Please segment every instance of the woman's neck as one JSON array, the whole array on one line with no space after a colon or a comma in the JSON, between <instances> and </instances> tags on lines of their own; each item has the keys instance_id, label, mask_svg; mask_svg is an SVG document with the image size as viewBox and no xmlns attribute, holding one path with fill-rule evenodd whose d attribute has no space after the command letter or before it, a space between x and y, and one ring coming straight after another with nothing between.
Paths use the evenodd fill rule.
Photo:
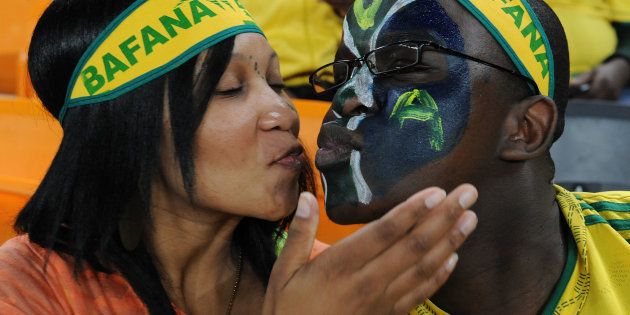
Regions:
<instances>
[{"instance_id":1,"label":"woman's neck","mask_svg":"<svg viewBox=\"0 0 630 315\"><path fill-rule=\"evenodd\" d=\"M150 249L155 258L157 267L161 274L163 284L172 302L179 308L190 314L224 313L233 292L238 261L232 251L232 236L237 226L242 218L235 216L213 211L194 209L181 205L163 204L152 208L151 212L152 226L147 232ZM258 281L247 268L243 268L242 282ZM251 288L252 284L246 284L242 286Z\"/></svg>"}]
</instances>

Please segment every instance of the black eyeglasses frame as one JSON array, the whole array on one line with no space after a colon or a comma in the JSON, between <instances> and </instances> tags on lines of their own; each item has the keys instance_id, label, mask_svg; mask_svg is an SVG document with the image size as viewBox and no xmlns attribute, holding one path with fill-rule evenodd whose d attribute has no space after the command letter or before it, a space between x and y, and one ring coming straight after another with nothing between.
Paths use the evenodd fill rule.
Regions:
<instances>
[{"instance_id":1,"label":"black eyeglasses frame","mask_svg":"<svg viewBox=\"0 0 630 315\"><path fill-rule=\"evenodd\" d=\"M442 46L434 42L428 41L422 41L406 40L385 45L377 48L367 53L359 58L347 60L338 60L327 64L316 69L309 77L309 82L317 94L322 94L338 88L352 78L353 74L352 71L357 65L367 64L369 72L376 76L384 76L389 74L398 73L417 65L422 61L421 55L428 46L435 51L473 61L496 69L510 74L517 77L522 80L526 81L534 91L535 95L540 95L539 89L535 81L528 77L523 75L516 70L512 70L472 56ZM380 50L395 46L402 44L413 44L418 45L418 55L415 63L398 68L380 72L375 71L376 66L370 63L368 57ZM346 78L341 82L320 92L315 89L315 74L321 70L336 64L343 64L347 67Z\"/></svg>"}]
</instances>

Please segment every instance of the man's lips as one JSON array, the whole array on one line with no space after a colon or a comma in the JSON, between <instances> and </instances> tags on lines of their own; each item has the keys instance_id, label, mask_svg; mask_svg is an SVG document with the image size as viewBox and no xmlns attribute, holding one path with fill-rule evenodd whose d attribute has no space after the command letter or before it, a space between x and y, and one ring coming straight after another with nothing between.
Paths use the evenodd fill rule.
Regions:
<instances>
[{"instance_id":1,"label":"man's lips","mask_svg":"<svg viewBox=\"0 0 630 315\"><path fill-rule=\"evenodd\" d=\"M329 122L322 126L317 142L320 149L317 152L315 160L316 166L320 169L330 168L340 164L346 163L349 161L352 150L360 150L363 145L360 137L346 128L334 122Z\"/></svg>"}]
</instances>

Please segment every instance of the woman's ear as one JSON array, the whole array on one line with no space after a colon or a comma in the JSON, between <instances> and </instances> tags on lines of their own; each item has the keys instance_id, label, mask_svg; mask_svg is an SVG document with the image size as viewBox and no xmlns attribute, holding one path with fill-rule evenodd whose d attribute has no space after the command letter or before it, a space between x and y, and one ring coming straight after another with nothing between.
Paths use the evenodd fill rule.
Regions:
<instances>
[{"instance_id":1,"label":"woman's ear","mask_svg":"<svg viewBox=\"0 0 630 315\"><path fill-rule=\"evenodd\" d=\"M499 155L501 159L508 161L523 161L533 159L540 156L548 151L553 141L554 132L556 128L558 116L557 106L553 100L545 96L538 95L525 98L512 106L507 115L503 125L501 141L499 148Z\"/></svg>"}]
</instances>

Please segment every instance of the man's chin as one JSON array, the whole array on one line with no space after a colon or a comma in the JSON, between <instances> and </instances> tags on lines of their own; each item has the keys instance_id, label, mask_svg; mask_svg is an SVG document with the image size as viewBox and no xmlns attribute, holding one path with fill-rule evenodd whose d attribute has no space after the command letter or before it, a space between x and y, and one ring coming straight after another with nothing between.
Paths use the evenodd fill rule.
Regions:
<instances>
[{"instance_id":1,"label":"man's chin","mask_svg":"<svg viewBox=\"0 0 630 315\"><path fill-rule=\"evenodd\" d=\"M340 225L361 224L368 223L377 219L386 213L388 208L376 207L371 203L367 205L359 203L355 201L351 201L346 201L326 202L326 213L330 220Z\"/></svg>"}]
</instances>

